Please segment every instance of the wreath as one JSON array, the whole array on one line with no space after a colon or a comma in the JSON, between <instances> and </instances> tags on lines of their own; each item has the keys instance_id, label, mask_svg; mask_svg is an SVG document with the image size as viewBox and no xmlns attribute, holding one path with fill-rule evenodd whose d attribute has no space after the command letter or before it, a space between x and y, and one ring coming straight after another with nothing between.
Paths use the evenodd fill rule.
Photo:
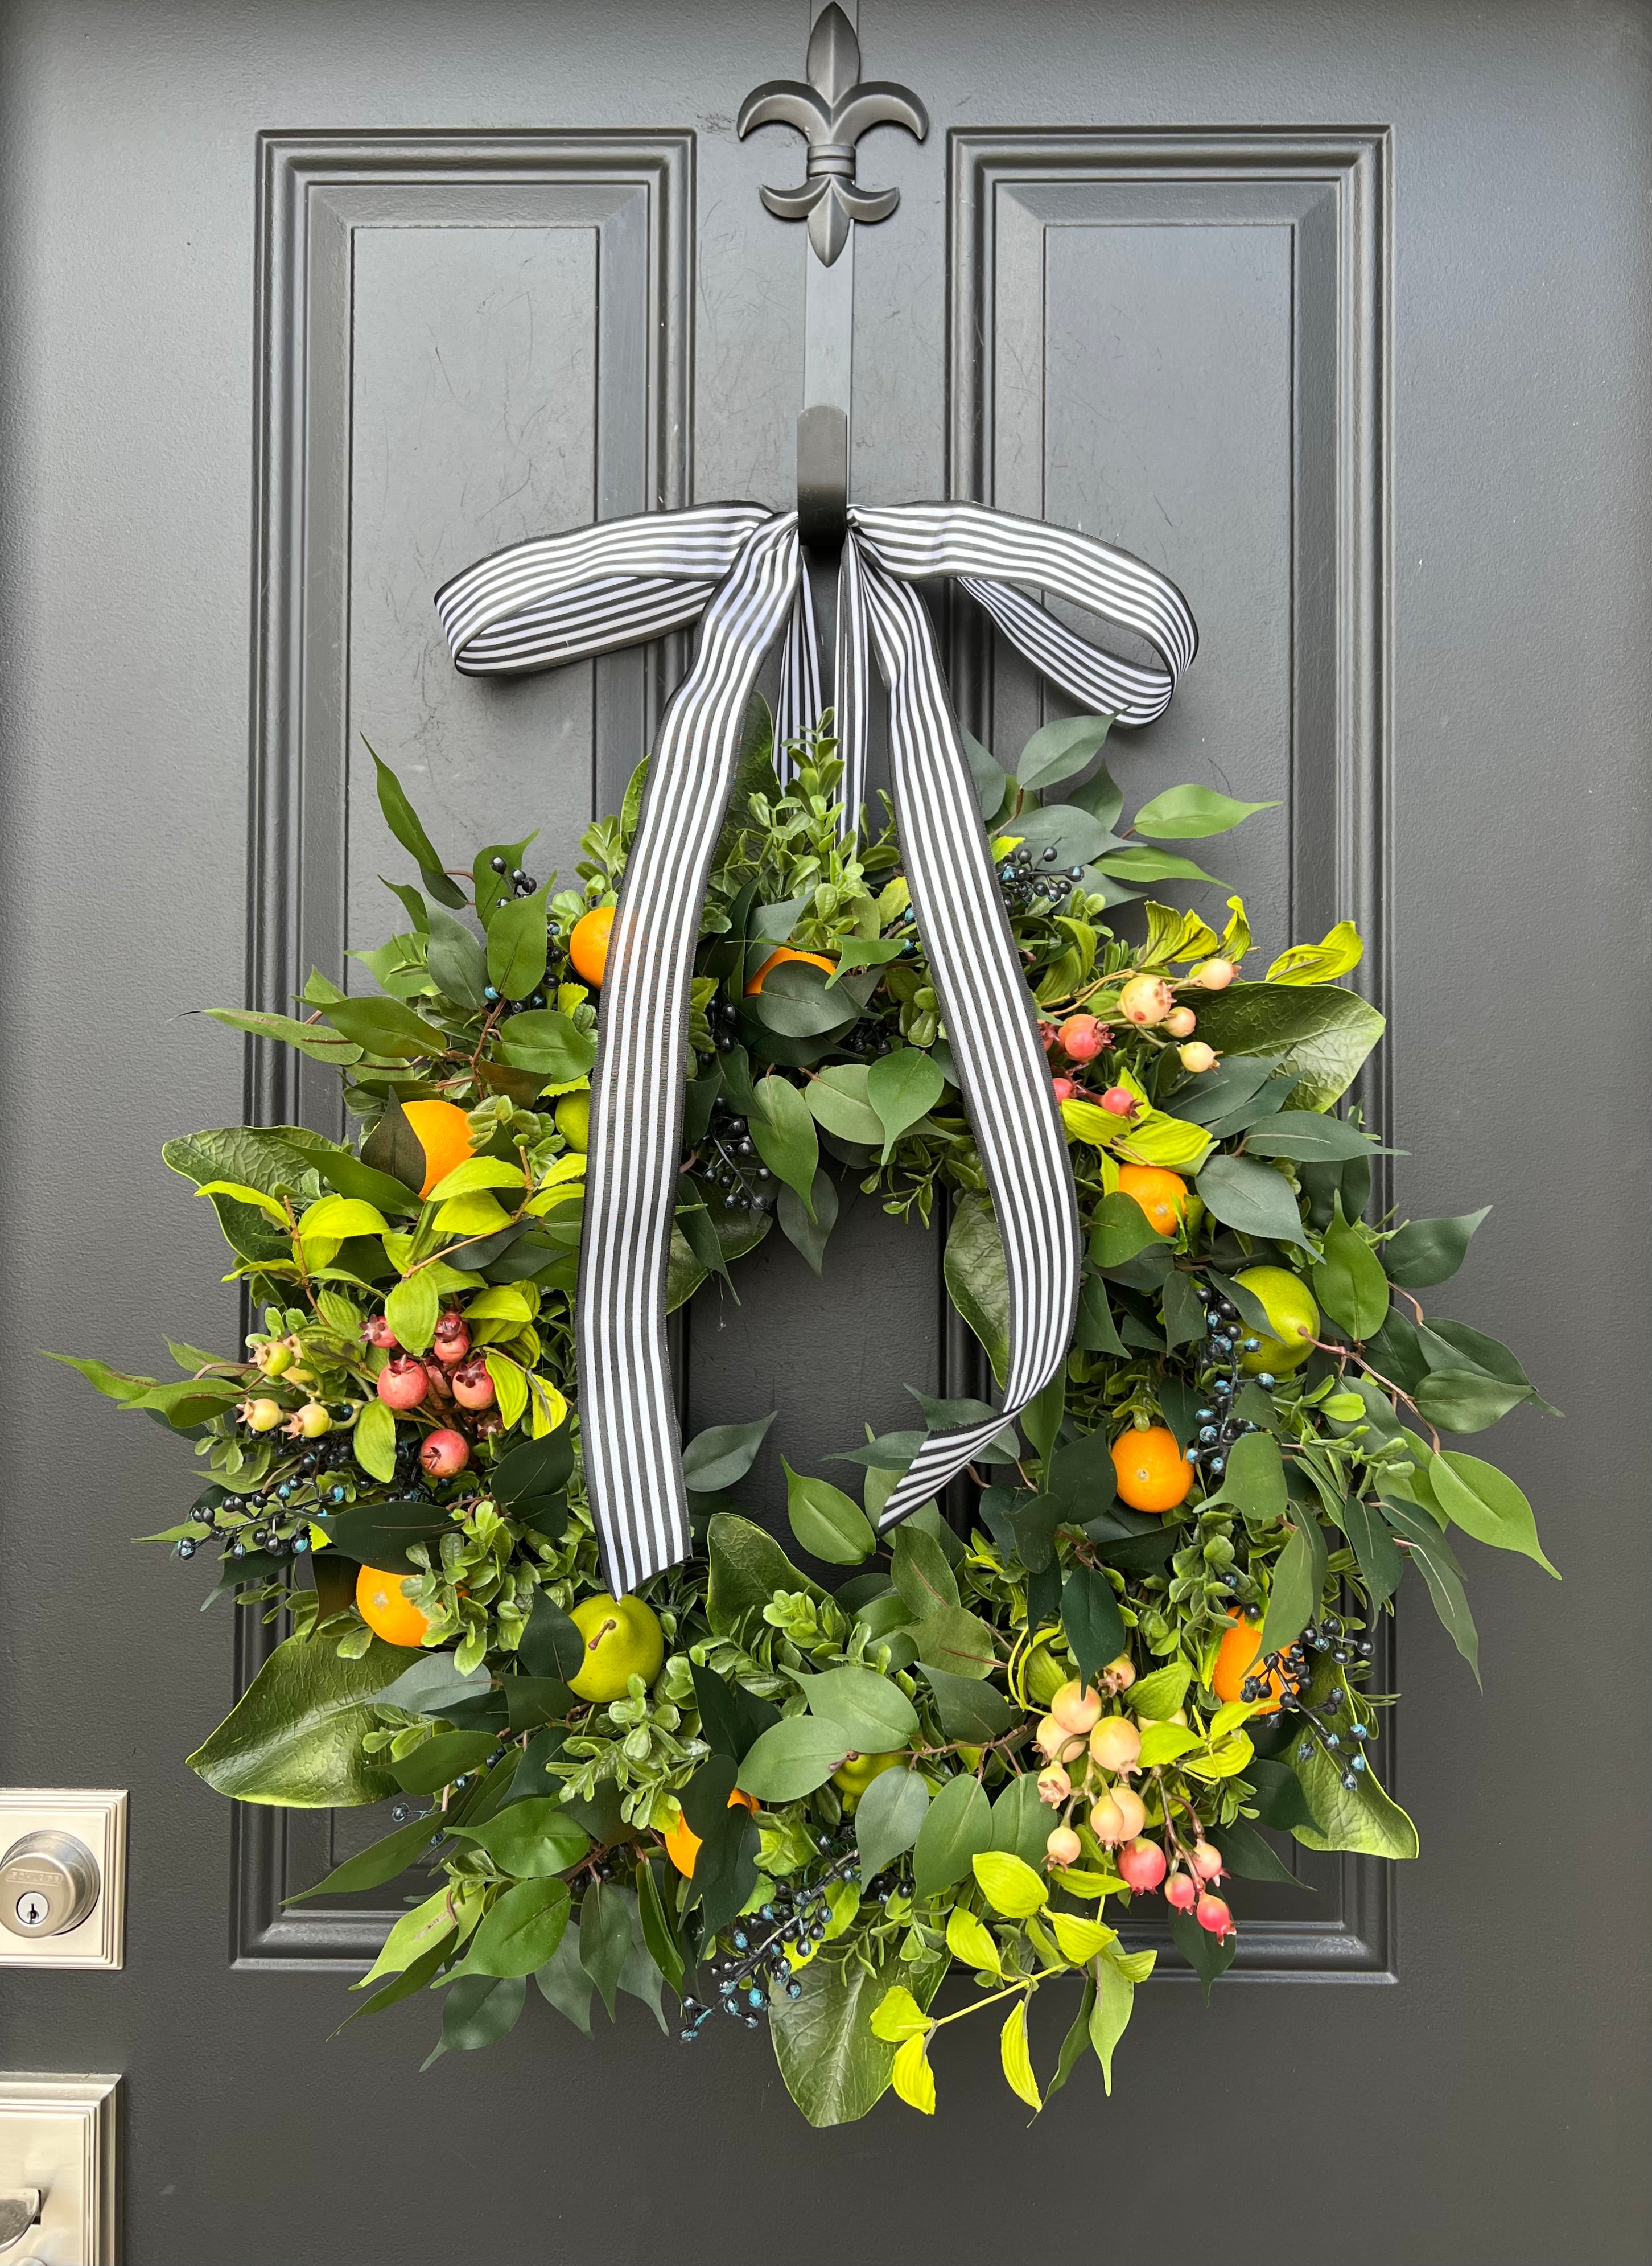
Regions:
<instances>
[{"instance_id":1,"label":"wreath","mask_svg":"<svg viewBox=\"0 0 1652 2266\"><path fill-rule=\"evenodd\" d=\"M1478 1648L1451 1532L1547 1563L1524 1495L1489 1462L1442 1443L1539 1398L1509 1349L1415 1297L1454 1275L1482 1217L1370 1218L1378 1137L1344 1098L1384 1026L1341 978L1363 951L1349 922L1243 980L1253 942L1238 896L1224 928L1141 895L1144 885L1213 881L1181 849L1270 808L1185 785L1123 816L1098 717L1045 726L1009 774L970 742L977 798L1066 1129L1085 1247L1084 1290L1064 1373L995 1438L955 1493L879 1537L877 1515L932 1431L991 1418L990 1403L913 1395L913 1426L844 1445L835 1480L785 1470L797 1565L738 1500L773 1415L703 1430L682 1452L698 1553L623 1599L604 1591L581 1473L572 1330L593 1062L610 925L645 775L585 837L577 888L527 872L530 837L448 869L391 770L375 757L383 815L421 878L392 887L408 925L360 961L378 990L354 995L312 974L293 1016L215 1009L218 1021L336 1067L359 1142L289 1125L208 1129L167 1144L163 1158L212 1205L260 1324L238 1360L179 1344L171 1382L66 1356L102 1393L191 1437L207 1480L181 1523L149 1539L218 1557L218 1588L290 1630L190 1765L236 1800L318 1808L393 1802L394 1831L303 1894L355 1895L426 1875L364 1979L362 2013L439 1992L442 2053L493 2043L538 1994L580 2028L627 1992L690 2040L726 2020L769 2028L785 2082L812 2123L859 2117L887 2088L930 2112L939 2032L990 2007L1010 2087L1036 2109L1093 2049L1104 2078L1155 1953L1120 1936L1145 1899L1209 1991L1236 1951L1227 1879L1295 1883L1269 1835L1394 1860L1416 1854L1415 1829L1380 1784L1374 1633L1412 1563L1472 1670ZM1000 1381L1008 1361L1006 1271L888 808L843 834L830 719L781 752L756 703L700 924L669 1302L733 1296L738 1264L777 1226L821 1273L839 1205L858 1191L898 1217L947 1218L947 1288ZM1078 1999L1051 2074L1035 2076L1027 2014L1048 1985ZM952 1967L975 1992L934 2012Z\"/></svg>"}]
</instances>

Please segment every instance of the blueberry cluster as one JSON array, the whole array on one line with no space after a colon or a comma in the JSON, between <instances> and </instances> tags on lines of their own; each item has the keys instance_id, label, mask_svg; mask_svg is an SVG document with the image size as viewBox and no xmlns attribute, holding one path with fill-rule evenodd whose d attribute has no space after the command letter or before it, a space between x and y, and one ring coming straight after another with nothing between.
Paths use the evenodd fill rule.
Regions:
<instances>
[{"instance_id":1,"label":"blueberry cluster","mask_svg":"<svg viewBox=\"0 0 1652 2266\"><path fill-rule=\"evenodd\" d=\"M1316 1743L1339 1770L1342 1787L1355 1791L1368 1764L1362 1746L1374 1733L1352 1716L1350 1695L1343 1684L1334 1685L1316 1708L1299 1694L1290 1703L1301 1716L1305 1736L1297 1742L1297 1757L1305 1760ZM1374 1647L1369 1640L1354 1640L1337 1616L1327 1613L1305 1631L1302 1641L1310 1651L1329 1655L1336 1666L1355 1669L1371 1661ZM1348 1722L1341 1721L1345 1709L1349 1711Z\"/></svg>"},{"instance_id":2,"label":"blueberry cluster","mask_svg":"<svg viewBox=\"0 0 1652 2266\"><path fill-rule=\"evenodd\" d=\"M1210 1403L1195 1410L1198 1429L1195 1443L1186 1451L1187 1460L1217 1479L1224 1473L1229 1451L1239 1438L1260 1428L1233 1414L1233 1403L1241 1382L1240 1355L1257 1350L1261 1341L1254 1335L1241 1336L1239 1312L1230 1301L1213 1296L1204 1284L1197 1284L1197 1295L1207 1305L1205 1361L1201 1380ZM1274 1385L1272 1375L1264 1372L1255 1380L1265 1389Z\"/></svg>"},{"instance_id":3,"label":"blueberry cluster","mask_svg":"<svg viewBox=\"0 0 1652 2266\"><path fill-rule=\"evenodd\" d=\"M721 1208L727 1211L757 1212L767 1209L776 1193L773 1175L758 1158L745 1118L726 1113L720 1101L714 1108L713 1123L705 1140L700 1173L721 1191Z\"/></svg>"},{"instance_id":4,"label":"blueberry cluster","mask_svg":"<svg viewBox=\"0 0 1652 2266\"><path fill-rule=\"evenodd\" d=\"M730 2017L742 2020L748 2028L758 2028L769 2007L771 1988L780 1988L791 2000L801 1997L802 1988L786 1955L788 1946L800 1953L823 1941L830 1913L826 1890L837 1881L858 1881L861 1868L852 1839L822 1835L816 1846L830 1863L814 1881L777 1884L771 1899L735 1922L727 1939L731 1949L712 1964L714 1995L709 2003L690 1995L683 1998L681 2040L692 2043L718 2006ZM869 1885L869 1893L887 1898L889 1890L881 1880Z\"/></svg>"},{"instance_id":5,"label":"blueberry cluster","mask_svg":"<svg viewBox=\"0 0 1652 2266\"><path fill-rule=\"evenodd\" d=\"M230 1537L228 1555L238 1559L255 1547L275 1554L303 1555L309 1549L308 1520L314 1513L333 1509L346 1501L346 1489L332 1474L353 1461L352 1435L344 1433L308 1444L296 1460L283 1466L281 1479L217 1506L199 1506L194 1514L219 1534ZM186 1536L175 1545L177 1557L186 1560L194 1556L199 1543ZM354 1413L353 1403L340 1403L329 1408L335 1422L346 1422ZM269 1524L249 1527L245 1515L268 1509L273 1515Z\"/></svg>"},{"instance_id":6,"label":"blueberry cluster","mask_svg":"<svg viewBox=\"0 0 1652 2266\"><path fill-rule=\"evenodd\" d=\"M1025 844L1012 852L997 869L1001 895L1011 913L1026 912L1039 903L1058 903L1065 901L1073 886L1083 880L1084 866L1075 865L1060 873L1045 870L1056 866L1059 852L1053 844L1038 858Z\"/></svg>"},{"instance_id":7,"label":"blueberry cluster","mask_svg":"<svg viewBox=\"0 0 1652 2266\"><path fill-rule=\"evenodd\" d=\"M707 1018L716 1050L720 1053L725 1053L738 1042L739 1012L732 1000L720 991L710 1005Z\"/></svg>"}]
</instances>

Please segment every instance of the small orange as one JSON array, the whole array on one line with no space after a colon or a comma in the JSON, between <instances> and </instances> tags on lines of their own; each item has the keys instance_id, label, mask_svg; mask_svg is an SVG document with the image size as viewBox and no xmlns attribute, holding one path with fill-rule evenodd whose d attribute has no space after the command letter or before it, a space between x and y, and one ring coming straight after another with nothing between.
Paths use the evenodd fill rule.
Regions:
<instances>
[{"instance_id":1,"label":"small orange","mask_svg":"<svg viewBox=\"0 0 1652 2266\"><path fill-rule=\"evenodd\" d=\"M617 908L613 906L599 906L585 913L574 925L569 939L569 956L577 973L588 983L600 990L605 976L611 931Z\"/></svg>"},{"instance_id":2,"label":"small orange","mask_svg":"<svg viewBox=\"0 0 1652 2266\"><path fill-rule=\"evenodd\" d=\"M753 996L762 991L764 977L779 964L789 961L803 961L813 965L830 975L835 971L837 962L830 958L781 946L764 961L753 977L744 986L744 996Z\"/></svg>"},{"instance_id":3,"label":"small orange","mask_svg":"<svg viewBox=\"0 0 1652 2266\"><path fill-rule=\"evenodd\" d=\"M1195 1473L1170 1430L1160 1424L1144 1429L1129 1429L1112 1444L1111 1453L1115 1471L1118 1498L1130 1508L1147 1512L1166 1512L1180 1505L1191 1489Z\"/></svg>"},{"instance_id":4,"label":"small orange","mask_svg":"<svg viewBox=\"0 0 1652 2266\"><path fill-rule=\"evenodd\" d=\"M404 1575L364 1565L359 1568L355 1593L356 1608L370 1629L385 1642L402 1648L420 1648L430 1621L403 1590Z\"/></svg>"},{"instance_id":5,"label":"small orange","mask_svg":"<svg viewBox=\"0 0 1652 2266\"><path fill-rule=\"evenodd\" d=\"M427 1168L420 1195L427 1197L446 1175L471 1156L473 1150L472 1132L466 1113L456 1104L439 1100L423 1100L403 1103L403 1113L423 1149Z\"/></svg>"},{"instance_id":6,"label":"small orange","mask_svg":"<svg viewBox=\"0 0 1652 2266\"><path fill-rule=\"evenodd\" d=\"M1244 1685L1254 1678L1254 1666L1261 1653L1261 1624L1238 1619L1223 1637L1211 1677L1211 1687L1220 1700L1228 1703L1244 1699ZM1297 1686L1294 1679L1283 1677L1276 1666L1264 1671L1265 1691L1256 1698L1270 1700L1274 1704L1270 1712L1277 1713L1279 1702Z\"/></svg>"},{"instance_id":7,"label":"small orange","mask_svg":"<svg viewBox=\"0 0 1652 2266\"><path fill-rule=\"evenodd\" d=\"M1188 1193L1185 1181L1176 1173L1161 1167L1125 1165L1119 1171L1119 1191L1134 1199L1145 1214L1151 1225L1163 1238L1172 1237L1185 1214Z\"/></svg>"},{"instance_id":8,"label":"small orange","mask_svg":"<svg viewBox=\"0 0 1652 2266\"><path fill-rule=\"evenodd\" d=\"M673 1865L684 1877L692 1877L698 1853L703 1842L690 1828L685 1816L680 1816L677 1821L662 1837L665 1850ZM755 1814L758 1807L757 1799L737 1787L729 1795L727 1807L742 1806Z\"/></svg>"}]
</instances>

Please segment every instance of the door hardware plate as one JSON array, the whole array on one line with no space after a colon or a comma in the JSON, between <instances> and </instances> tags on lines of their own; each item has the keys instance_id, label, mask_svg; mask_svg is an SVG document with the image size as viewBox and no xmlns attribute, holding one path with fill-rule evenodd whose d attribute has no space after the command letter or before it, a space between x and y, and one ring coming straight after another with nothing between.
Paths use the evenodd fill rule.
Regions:
<instances>
[{"instance_id":1,"label":"door hardware plate","mask_svg":"<svg viewBox=\"0 0 1652 2266\"><path fill-rule=\"evenodd\" d=\"M56 1933L33 1933L24 1908L35 1885L25 1881L11 1899L18 1925L0 1928L0 1966L67 1969L121 1969L124 1960L128 1795L117 1790L0 1788L0 1857L29 1835L69 1836L90 1853L98 1871L96 1901L77 1925Z\"/></svg>"},{"instance_id":2,"label":"door hardware plate","mask_svg":"<svg viewBox=\"0 0 1652 2266\"><path fill-rule=\"evenodd\" d=\"M0 2078L0 2189L39 2189L42 2198L39 2218L0 2259L32 2259L40 2266L116 2266L116 2119L119 2079L113 2076L18 2075Z\"/></svg>"}]
</instances>

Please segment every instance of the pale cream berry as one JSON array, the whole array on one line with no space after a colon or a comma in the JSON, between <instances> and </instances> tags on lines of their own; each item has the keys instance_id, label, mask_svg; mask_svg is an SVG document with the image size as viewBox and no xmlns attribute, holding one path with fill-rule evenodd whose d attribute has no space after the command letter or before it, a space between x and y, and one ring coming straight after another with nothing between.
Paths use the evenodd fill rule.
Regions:
<instances>
[{"instance_id":1,"label":"pale cream berry","mask_svg":"<svg viewBox=\"0 0 1652 2266\"><path fill-rule=\"evenodd\" d=\"M1197 1074L1207 1072L1215 1067L1217 1058L1213 1049L1204 1042L1194 1041L1180 1048L1179 1057L1184 1069L1191 1073Z\"/></svg>"},{"instance_id":2,"label":"pale cream berry","mask_svg":"<svg viewBox=\"0 0 1652 2266\"><path fill-rule=\"evenodd\" d=\"M1178 1040L1189 1038L1196 1027L1196 1018L1193 1010L1184 1005L1179 1005L1165 1019L1164 1027L1168 1035Z\"/></svg>"},{"instance_id":3,"label":"pale cream berry","mask_svg":"<svg viewBox=\"0 0 1652 2266\"><path fill-rule=\"evenodd\" d=\"M1174 1009L1174 997L1168 984L1162 978L1148 976L1137 976L1124 985L1120 997L1120 1012L1131 1024L1144 1027L1160 1024Z\"/></svg>"},{"instance_id":4,"label":"pale cream berry","mask_svg":"<svg viewBox=\"0 0 1652 2266\"><path fill-rule=\"evenodd\" d=\"M1103 1717L1090 1733L1089 1750L1093 1760L1102 1769L1114 1773L1131 1770L1137 1765L1142 1738L1135 1725L1123 1716Z\"/></svg>"}]
</instances>

